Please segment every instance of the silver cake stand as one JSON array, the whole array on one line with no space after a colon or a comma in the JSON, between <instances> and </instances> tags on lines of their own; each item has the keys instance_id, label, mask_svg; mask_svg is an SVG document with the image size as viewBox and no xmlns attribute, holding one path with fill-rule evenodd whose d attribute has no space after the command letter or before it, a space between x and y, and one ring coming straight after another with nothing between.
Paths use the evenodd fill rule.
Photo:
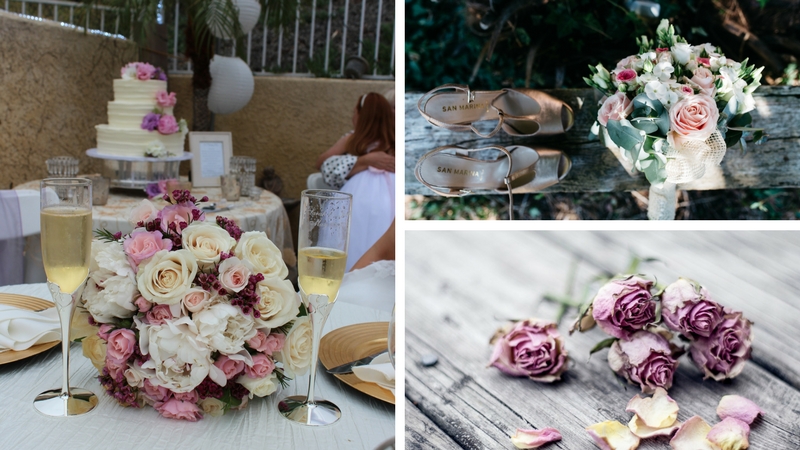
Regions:
<instances>
[{"instance_id":1,"label":"silver cake stand","mask_svg":"<svg viewBox=\"0 0 800 450\"><path fill-rule=\"evenodd\" d=\"M104 160L104 176L110 179L110 187L142 190L149 184L166 179L179 179L180 161L191 160L192 154L185 151L182 155L162 158L121 156L102 154L98 153L96 147L86 151L87 155L92 158Z\"/></svg>"}]
</instances>

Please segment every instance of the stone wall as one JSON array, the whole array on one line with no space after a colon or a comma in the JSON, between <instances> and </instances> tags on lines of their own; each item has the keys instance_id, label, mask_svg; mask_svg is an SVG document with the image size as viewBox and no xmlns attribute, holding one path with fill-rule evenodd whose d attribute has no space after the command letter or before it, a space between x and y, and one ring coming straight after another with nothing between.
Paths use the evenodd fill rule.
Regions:
<instances>
[{"instance_id":1,"label":"stone wall","mask_svg":"<svg viewBox=\"0 0 800 450\"><path fill-rule=\"evenodd\" d=\"M2 160L0 167L0 189L5 189L24 182L45 177L47 173L44 161L52 156L69 155L81 159L81 172L92 172L100 169L84 153L96 145L95 124L107 123L106 103L113 98L112 79L119 76L120 67L138 55L136 45L128 41L88 34L47 21L35 21L0 11L0 153Z\"/></svg>"}]
</instances>

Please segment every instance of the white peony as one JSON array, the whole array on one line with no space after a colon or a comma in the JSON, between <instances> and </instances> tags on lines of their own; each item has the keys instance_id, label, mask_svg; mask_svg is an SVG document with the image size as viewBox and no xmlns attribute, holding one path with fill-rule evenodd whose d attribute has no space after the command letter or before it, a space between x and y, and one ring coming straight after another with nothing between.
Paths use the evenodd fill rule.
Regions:
<instances>
[{"instance_id":1,"label":"white peony","mask_svg":"<svg viewBox=\"0 0 800 450\"><path fill-rule=\"evenodd\" d=\"M121 78L127 80L134 80L138 79L137 76L137 66L135 63L131 63L124 66L121 70Z\"/></svg>"},{"instance_id":2,"label":"white peony","mask_svg":"<svg viewBox=\"0 0 800 450\"><path fill-rule=\"evenodd\" d=\"M132 226L136 226L140 222L148 222L154 220L157 216L158 210L154 204L147 199L143 199L140 204L130 210L128 219Z\"/></svg>"},{"instance_id":3,"label":"white peony","mask_svg":"<svg viewBox=\"0 0 800 450\"><path fill-rule=\"evenodd\" d=\"M199 334L208 344L212 349L227 354L237 353L243 349L245 341L256 335L256 330L252 316L243 314L239 308L225 303L218 303L194 315L193 319Z\"/></svg>"},{"instance_id":4,"label":"white peony","mask_svg":"<svg viewBox=\"0 0 800 450\"><path fill-rule=\"evenodd\" d=\"M136 287L135 276L124 252L122 245L116 242L109 242L93 241L88 280L82 295L82 299L86 308L98 322L109 323L118 318L128 318L133 316L137 309L133 302L139 295Z\"/></svg>"},{"instance_id":5,"label":"white peony","mask_svg":"<svg viewBox=\"0 0 800 450\"><path fill-rule=\"evenodd\" d=\"M251 231L243 233L235 249L236 256L251 263L256 271L264 274L265 277L276 277L282 279L286 278L288 274L288 269L283 260L281 250L262 232Z\"/></svg>"},{"instance_id":6,"label":"white peony","mask_svg":"<svg viewBox=\"0 0 800 450\"><path fill-rule=\"evenodd\" d=\"M134 319L140 332L139 343L143 354L149 354L151 358L141 365L142 369L154 369L154 376L148 378L152 384L164 387L178 393L183 393L192 391L208 376L211 364L211 351L198 334L197 328L189 317L183 317L177 320L166 320L162 326L150 326L140 321L138 317Z\"/></svg>"},{"instance_id":7,"label":"white peony","mask_svg":"<svg viewBox=\"0 0 800 450\"><path fill-rule=\"evenodd\" d=\"M161 250L148 260L140 269L137 275L138 288L142 296L149 301L158 304L177 304L188 293L198 270L197 260L189 250L183 249L182 250L172 251Z\"/></svg>"},{"instance_id":8,"label":"white peony","mask_svg":"<svg viewBox=\"0 0 800 450\"><path fill-rule=\"evenodd\" d=\"M257 292L260 299L255 308L262 314L260 318L255 319L256 326L259 328L276 328L284 325L292 320L298 315L301 302L290 281L279 279L275 277L266 278L257 284Z\"/></svg>"},{"instance_id":9,"label":"white peony","mask_svg":"<svg viewBox=\"0 0 800 450\"><path fill-rule=\"evenodd\" d=\"M169 156L173 155L167 151L165 146L161 141L157 139L146 144L145 151L145 156L149 157L160 158Z\"/></svg>"},{"instance_id":10,"label":"white peony","mask_svg":"<svg viewBox=\"0 0 800 450\"><path fill-rule=\"evenodd\" d=\"M675 61L680 64L683 65L687 64L692 54L692 50L691 46L687 43L675 43L670 50Z\"/></svg>"},{"instance_id":11,"label":"white peony","mask_svg":"<svg viewBox=\"0 0 800 450\"><path fill-rule=\"evenodd\" d=\"M209 267L220 262L220 253L230 253L232 248L236 245L236 240L231 237L226 230L211 222L194 222L182 231L182 246L193 254L201 267Z\"/></svg>"},{"instance_id":12,"label":"white peony","mask_svg":"<svg viewBox=\"0 0 800 450\"><path fill-rule=\"evenodd\" d=\"M250 393L250 399L254 396L263 397L270 395L277 391L277 375L273 373L269 376L258 379L251 378L245 375L239 376L236 380L236 382L244 386Z\"/></svg>"},{"instance_id":13,"label":"white peony","mask_svg":"<svg viewBox=\"0 0 800 450\"><path fill-rule=\"evenodd\" d=\"M290 376L303 375L307 372L311 362L313 334L310 319L307 315L306 316L296 319L289 333L287 334L283 349L276 355L276 359L282 362L285 370Z\"/></svg>"}]
</instances>

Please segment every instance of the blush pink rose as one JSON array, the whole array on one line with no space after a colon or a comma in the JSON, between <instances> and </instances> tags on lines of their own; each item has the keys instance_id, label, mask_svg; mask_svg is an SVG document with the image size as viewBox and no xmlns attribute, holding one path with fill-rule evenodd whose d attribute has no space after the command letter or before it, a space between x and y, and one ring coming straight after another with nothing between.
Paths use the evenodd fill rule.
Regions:
<instances>
[{"instance_id":1,"label":"blush pink rose","mask_svg":"<svg viewBox=\"0 0 800 450\"><path fill-rule=\"evenodd\" d=\"M258 379L263 378L271 374L275 367L275 363L267 356L261 353L259 353L252 356L253 364L252 366L245 367L245 372L248 377Z\"/></svg>"},{"instance_id":2,"label":"blush pink rose","mask_svg":"<svg viewBox=\"0 0 800 450\"><path fill-rule=\"evenodd\" d=\"M286 336L283 334L277 333L273 333L268 335L262 351L267 355L271 355L282 350L284 345Z\"/></svg>"},{"instance_id":3,"label":"blush pink rose","mask_svg":"<svg viewBox=\"0 0 800 450\"><path fill-rule=\"evenodd\" d=\"M114 330L114 326L107 324L101 324L98 331L98 336L102 339L106 341L108 341L110 332Z\"/></svg>"},{"instance_id":4,"label":"blush pink rose","mask_svg":"<svg viewBox=\"0 0 800 450\"><path fill-rule=\"evenodd\" d=\"M598 121L601 125L606 126L609 120L616 120L618 121L624 118L633 111L633 104L624 93L618 92L615 94L607 98L598 112Z\"/></svg>"},{"instance_id":5,"label":"blush pink rose","mask_svg":"<svg viewBox=\"0 0 800 450\"><path fill-rule=\"evenodd\" d=\"M167 135L175 133L179 131L179 127L176 121L174 116L165 114L160 117L158 124L158 131L160 134Z\"/></svg>"},{"instance_id":6,"label":"blush pink rose","mask_svg":"<svg viewBox=\"0 0 800 450\"><path fill-rule=\"evenodd\" d=\"M260 352L264 352L266 345L267 339L267 335L263 332L257 329L256 335L250 339L246 341L249 346L253 349Z\"/></svg>"},{"instance_id":7,"label":"blush pink rose","mask_svg":"<svg viewBox=\"0 0 800 450\"><path fill-rule=\"evenodd\" d=\"M177 400L193 403L197 403L199 400L199 396L196 390L192 390L192 391L184 393L175 393L173 397Z\"/></svg>"},{"instance_id":8,"label":"blush pink rose","mask_svg":"<svg viewBox=\"0 0 800 450\"><path fill-rule=\"evenodd\" d=\"M138 63L136 68L137 70L137 78L140 80L150 80L155 72L156 71L155 67L150 64L146 63Z\"/></svg>"},{"instance_id":9,"label":"blush pink rose","mask_svg":"<svg viewBox=\"0 0 800 450\"><path fill-rule=\"evenodd\" d=\"M618 74L621 70L633 68L641 59L636 55L626 57L618 62L615 70Z\"/></svg>"},{"instance_id":10,"label":"blush pink rose","mask_svg":"<svg viewBox=\"0 0 800 450\"><path fill-rule=\"evenodd\" d=\"M608 355L608 363L612 370L625 378L632 384L639 384L643 393L653 393L658 386L667 390L671 387L674 373L678 364L677 360L673 358L671 349L667 340L660 335L646 331L638 331L631 336L629 340L616 340L610 348Z\"/></svg>"},{"instance_id":11,"label":"blush pink rose","mask_svg":"<svg viewBox=\"0 0 800 450\"><path fill-rule=\"evenodd\" d=\"M166 232L169 231L169 226L174 223L177 234L181 234L182 230L193 220L193 211L195 208L194 204L187 202L165 206L158 214L158 218L161 219L161 229Z\"/></svg>"},{"instance_id":12,"label":"blush pink rose","mask_svg":"<svg viewBox=\"0 0 800 450\"><path fill-rule=\"evenodd\" d=\"M138 272L138 267L141 262L151 257L157 252L161 250L171 250L173 245L171 240L163 238L162 233L158 231L149 232L143 229L138 229L133 231L129 237L123 243L123 248L127 256L128 260L135 272Z\"/></svg>"},{"instance_id":13,"label":"blush pink rose","mask_svg":"<svg viewBox=\"0 0 800 450\"><path fill-rule=\"evenodd\" d=\"M145 299L145 298L140 296L134 303L141 312L146 312L150 310L151 309L153 304Z\"/></svg>"},{"instance_id":14,"label":"blush pink rose","mask_svg":"<svg viewBox=\"0 0 800 450\"><path fill-rule=\"evenodd\" d=\"M707 67L710 67L710 58L697 57L697 63Z\"/></svg>"},{"instance_id":15,"label":"blush pink rose","mask_svg":"<svg viewBox=\"0 0 800 450\"><path fill-rule=\"evenodd\" d=\"M708 69L704 67L699 67L695 70L691 80L692 82L698 85L705 94L713 98L716 92L716 88L714 76L712 72Z\"/></svg>"},{"instance_id":16,"label":"blush pink rose","mask_svg":"<svg viewBox=\"0 0 800 450\"><path fill-rule=\"evenodd\" d=\"M621 82L625 82L633 80L637 77L636 71L635 71L631 69L625 69L616 74L616 79Z\"/></svg>"},{"instance_id":17,"label":"blush pink rose","mask_svg":"<svg viewBox=\"0 0 800 450\"><path fill-rule=\"evenodd\" d=\"M124 372L127 368L127 363L123 361L121 362L113 360L107 352L107 354L105 367L108 371L110 376L115 380L122 380L124 377Z\"/></svg>"},{"instance_id":18,"label":"blush pink rose","mask_svg":"<svg viewBox=\"0 0 800 450\"><path fill-rule=\"evenodd\" d=\"M526 376L535 381L548 383L560 380L561 376L568 366L568 356L563 340L558 331L555 323L543 321L536 319L527 319L502 328L497 331L490 342L495 346L488 365L498 368L507 375L521 377Z\"/></svg>"},{"instance_id":19,"label":"blush pink rose","mask_svg":"<svg viewBox=\"0 0 800 450\"><path fill-rule=\"evenodd\" d=\"M158 210L153 203L146 199L143 199L139 205L131 209L129 216L129 222L134 226L141 222L149 222L157 218Z\"/></svg>"},{"instance_id":20,"label":"blush pink rose","mask_svg":"<svg viewBox=\"0 0 800 450\"><path fill-rule=\"evenodd\" d=\"M164 402L159 402L154 405L154 408L163 416L167 418L186 420L194 422L202 418L202 413L199 407L194 403L178 400L173 398Z\"/></svg>"},{"instance_id":21,"label":"blush pink rose","mask_svg":"<svg viewBox=\"0 0 800 450\"><path fill-rule=\"evenodd\" d=\"M208 292L199 288L193 288L182 299L184 305L189 312L197 312L201 310L210 302L211 296Z\"/></svg>"},{"instance_id":22,"label":"blush pink rose","mask_svg":"<svg viewBox=\"0 0 800 450\"><path fill-rule=\"evenodd\" d=\"M166 388L162 386L158 386L153 384L146 378L143 383L144 394L151 398L155 402L163 402L167 400L170 395L170 391Z\"/></svg>"},{"instance_id":23,"label":"blush pink rose","mask_svg":"<svg viewBox=\"0 0 800 450\"><path fill-rule=\"evenodd\" d=\"M239 292L248 284L250 275L253 273L244 262L235 257L231 257L223 261L219 266L219 280L224 288L232 292Z\"/></svg>"},{"instance_id":24,"label":"blush pink rose","mask_svg":"<svg viewBox=\"0 0 800 450\"><path fill-rule=\"evenodd\" d=\"M136 340L135 333L129 329L122 328L115 330L108 335L107 358L111 359L117 362L121 363L127 360L134 352L136 344Z\"/></svg>"},{"instance_id":25,"label":"blush pink rose","mask_svg":"<svg viewBox=\"0 0 800 450\"><path fill-rule=\"evenodd\" d=\"M214 363L214 365L221 370L222 370L228 380L229 380L237 376L245 367L244 361L230 359L227 355L221 355Z\"/></svg>"},{"instance_id":26,"label":"blush pink rose","mask_svg":"<svg viewBox=\"0 0 800 450\"><path fill-rule=\"evenodd\" d=\"M708 95L702 93L696 95L688 96L681 100L671 107L669 111L670 121L670 127L676 140L694 140L705 141L716 130L719 113L714 100Z\"/></svg>"},{"instance_id":27,"label":"blush pink rose","mask_svg":"<svg viewBox=\"0 0 800 450\"><path fill-rule=\"evenodd\" d=\"M170 309L170 305L157 305L150 310L145 313L145 319L148 324L156 326L163 324L165 320L169 320L173 319L173 315Z\"/></svg>"},{"instance_id":28,"label":"blush pink rose","mask_svg":"<svg viewBox=\"0 0 800 450\"><path fill-rule=\"evenodd\" d=\"M163 108L175 106L176 102L176 93L168 93L165 91L158 91L156 94L156 100L158 105Z\"/></svg>"}]
</instances>

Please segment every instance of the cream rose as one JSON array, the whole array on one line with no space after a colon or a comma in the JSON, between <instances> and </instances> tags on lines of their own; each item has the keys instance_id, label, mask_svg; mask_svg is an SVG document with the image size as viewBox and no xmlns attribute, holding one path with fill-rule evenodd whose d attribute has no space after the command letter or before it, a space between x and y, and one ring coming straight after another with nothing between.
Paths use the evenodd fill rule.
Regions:
<instances>
[{"instance_id":1,"label":"cream rose","mask_svg":"<svg viewBox=\"0 0 800 450\"><path fill-rule=\"evenodd\" d=\"M282 252L273 242L268 239L265 233L252 231L243 233L235 249L235 255L241 259L245 260L251 263L256 271L262 273L267 277L273 276L282 279L286 278L288 274L288 269L282 258Z\"/></svg>"},{"instance_id":2,"label":"cream rose","mask_svg":"<svg viewBox=\"0 0 800 450\"><path fill-rule=\"evenodd\" d=\"M204 340L199 336L197 328L188 316L175 320L168 320L159 326L150 326L142 322L138 318L134 318L136 324L140 331L139 343L143 355L149 354L151 358L141 365L142 369L152 369L155 374L147 379L155 386L161 386L177 393L184 393L189 392L196 388L209 374L211 363L211 349L204 344Z\"/></svg>"},{"instance_id":3,"label":"cream rose","mask_svg":"<svg viewBox=\"0 0 800 450\"><path fill-rule=\"evenodd\" d=\"M231 249L236 245L236 241L230 236L226 230L210 222L193 222L182 231L182 244L183 248L190 251L195 257L201 267L207 267L213 264L219 263L221 252L230 253Z\"/></svg>"},{"instance_id":4,"label":"cream rose","mask_svg":"<svg viewBox=\"0 0 800 450\"><path fill-rule=\"evenodd\" d=\"M224 415L224 410L225 404L219 400L213 397L209 397L202 400L197 405L202 409L204 413L213 417L218 417Z\"/></svg>"},{"instance_id":5,"label":"cream rose","mask_svg":"<svg viewBox=\"0 0 800 450\"><path fill-rule=\"evenodd\" d=\"M252 265L235 257L230 257L222 262L219 266L219 280L222 286L230 292L240 292L244 287L248 285L250 276L252 273Z\"/></svg>"},{"instance_id":6,"label":"cream rose","mask_svg":"<svg viewBox=\"0 0 800 450\"><path fill-rule=\"evenodd\" d=\"M294 319L299 312L300 300L291 282L274 277L270 277L263 280L256 285L260 300L255 307L261 314L260 318L255 319L256 326L259 328L277 328L284 325Z\"/></svg>"},{"instance_id":7,"label":"cream rose","mask_svg":"<svg viewBox=\"0 0 800 450\"><path fill-rule=\"evenodd\" d=\"M286 338L284 346L280 353L276 354L277 359L283 363L285 370L294 375L304 375L307 371L311 363L312 343L313 337L310 319L307 315L296 320Z\"/></svg>"},{"instance_id":8,"label":"cream rose","mask_svg":"<svg viewBox=\"0 0 800 450\"><path fill-rule=\"evenodd\" d=\"M176 304L187 294L196 275L198 270L197 260L189 250L184 249L175 251L159 251L140 269L137 275L138 287L141 294L146 299L157 304Z\"/></svg>"},{"instance_id":9,"label":"cream rose","mask_svg":"<svg viewBox=\"0 0 800 450\"><path fill-rule=\"evenodd\" d=\"M236 382L244 386L250 392L250 396L265 397L277 391L277 376L273 373L272 375L258 379L251 378L247 376L241 376L236 379Z\"/></svg>"},{"instance_id":10,"label":"cream rose","mask_svg":"<svg viewBox=\"0 0 800 450\"><path fill-rule=\"evenodd\" d=\"M188 290L182 299L183 304L187 310L194 313L200 311L211 303L212 297L210 293L201 288L196 287Z\"/></svg>"},{"instance_id":11,"label":"cream rose","mask_svg":"<svg viewBox=\"0 0 800 450\"><path fill-rule=\"evenodd\" d=\"M82 342L82 352L84 356L88 358L99 372L102 373L102 370L105 364L107 345L96 333L87 337Z\"/></svg>"},{"instance_id":12,"label":"cream rose","mask_svg":"<svg viewBox=\"0 0 800 450\"><path fill-rule=\"evenodd\" d=\"M669 111L671 132L676 143L682 140L694 140L705 141L716 130L719 113L713 99L707 95L703 93L686 97L672 106Z\"/></svg>"},{"instance_id":13,"label":"cream rose","mask_svg":"<svg viewBox=\"0 0 800 450\"><path fill-rule=\"evenodd\" d=\"M137 226L139 222L148 222L154 220L157 216L158 210L153 203L146 199L143 199L139 204L131 209L128 219L131 225L135 227Z\"/></svg>"}]
</instances>

